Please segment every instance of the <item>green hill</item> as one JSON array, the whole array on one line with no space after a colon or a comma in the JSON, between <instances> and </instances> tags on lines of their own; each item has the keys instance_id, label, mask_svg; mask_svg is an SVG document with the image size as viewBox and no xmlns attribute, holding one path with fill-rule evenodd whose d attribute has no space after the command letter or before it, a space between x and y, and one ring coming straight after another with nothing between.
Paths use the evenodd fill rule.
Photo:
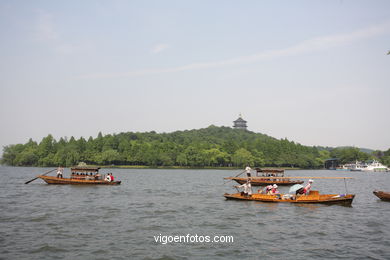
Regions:
<instances>
[{"instance_id":1,"label":"green hill","mask_svg":"<svg viewBox=\"0 0 390 260\"><path fill-rule=\"evenodd\" d=\"M103 136L100 132L96 138L91 137L87 140L82 137L76 140L74 137L55 140L50 134L38 143L30 139L27 143L5 146L1 163L13 166L70 166L75 165L82 161L94 165L134 165L156 167L164 166L195 167L242 167L247 164L253 166L315 168L322 167L325 159L331 157L360 159L361 153L357 152L352 148L321 149L321 147L309 147L284 139L279 140L260 133L223 127L210 126L202 129L181 131L169 133L146 132L142 133L129 132Z\"/></svg>"},{"instance_id":2,"label":"green hill","mask_svg":"<svg viewBox=\"0 0 390 260\"><path fill-rule=\"evenodd\" d=\"M375 152L375 150L366 148L356 148L361 152L368 154L373 154L371 153ZM355 148L357 147L351 146L337 146L339 147L332 148L329 150L338 149L348 149Z\"/></svg>"},{"instance_id":3,"label":"green hill","mask_svg":"<svg viewBox=\"0 0 390 260\"><path fill-rule=\"evenodd\" d=\"M60 165L69 166L74 165L81 161L91 164L100 165L127 165L158 166L207 167L242 167L248 163L253 166L266 166L289 167L312 168L321 167L324 161L329 155L329 151L320 151L316 148L304 146L285 139L279 140L263 134L223 127L211 126L203 129L180 131L169 133L161 133L151 132L139 133L129 132L103 136L100 132L96 138L91 137L87 140L83 138L76 139L72 137L68 140L64 137L57 141L50 134L39 143L30 139L27 143L5 146L2 160L3 164L18 166L56 166Z\"/></svg>"}]
</instances>

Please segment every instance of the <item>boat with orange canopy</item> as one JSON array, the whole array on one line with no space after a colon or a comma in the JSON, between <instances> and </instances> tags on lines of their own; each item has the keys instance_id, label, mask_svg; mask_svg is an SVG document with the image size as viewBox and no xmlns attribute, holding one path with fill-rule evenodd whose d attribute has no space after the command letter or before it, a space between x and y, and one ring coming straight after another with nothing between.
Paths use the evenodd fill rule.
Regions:
<instances>
[{"instance_id":1,"label":"boat with orange canopy","mask_svg":"<svg viewBox=\"0 0 390 260\"><path fill-rule=\"evenodd\" d=\"M301 184L304 182L300 180L292 180L288 177L284 177L284 169L264 169L256 168L256 176L251 177L251 182L252 186L263 186L272 184L276 184L280 186L285 186L297 184ZM240 177L236 176L234 177L226 177L223 179L228 180L233 180L240 184L243 184L247 182L248 178L246 177Z\"/></svg>"}]
</instances>

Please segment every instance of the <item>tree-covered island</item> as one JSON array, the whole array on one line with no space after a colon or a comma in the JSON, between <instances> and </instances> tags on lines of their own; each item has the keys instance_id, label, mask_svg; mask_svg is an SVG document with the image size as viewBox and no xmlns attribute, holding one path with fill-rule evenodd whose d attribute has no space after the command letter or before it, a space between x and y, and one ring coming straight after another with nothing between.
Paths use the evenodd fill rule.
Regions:
<instances>
[{"instance_id":1,"label":"tree-covered island","mask_svg":"<svg viewBox=\"0 0 390 260\"><path fill-rule=\"evenodd\" d=\"M329 148L305 146L286 139L278 139L259 133L227 127L210 126L207 128L195 130L178 131L170 133L159 133L153 132L138 133L131 132L103 135L100 132L96 138L91 137L87 140L81 136L78 140L73 137L56 140L50 134L42 139L39 143L30 139L26 144L14 144L3 147L2 164L14 166L40 166L44 167L61 165L69 167L82 162L93 165L124 165L158 167L241 167L248 163L253 166L270 167L322 168L325 160L332 157L340 158L342 162L379 158L385 164L390 165L390 149L385 152L377 151L371 154L363 152L356 148Z\"/></svg>"}]
</instances>

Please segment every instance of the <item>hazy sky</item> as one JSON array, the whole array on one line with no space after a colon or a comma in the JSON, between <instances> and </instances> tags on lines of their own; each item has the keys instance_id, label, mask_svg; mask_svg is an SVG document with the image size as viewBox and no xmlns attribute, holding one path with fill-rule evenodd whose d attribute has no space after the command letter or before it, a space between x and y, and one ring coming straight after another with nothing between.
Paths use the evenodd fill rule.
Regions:
<instances>
[{"instance_id":1,"label":"hazy sky","mask_svg":"<svg viewBox=\"0 0 390 260\"><path fill-rule=\"evenodd\" d=\"M386 55L390 48L390 1L350 1L346 0L324 1L249 1L207 0L193 1L35 1L1 0L0 5L0 146L27 142L30 137L37 141L50 133L55 137L96 137L99 131L109 134L131 131L146 131L169 132L180 130L205 128L211 125L230 126L241 112L250 130L279 138L285 138L306 145L341 146L351 145L359 147L386 150L390 147L390 55Z\"/></svg>"}]
</instances>

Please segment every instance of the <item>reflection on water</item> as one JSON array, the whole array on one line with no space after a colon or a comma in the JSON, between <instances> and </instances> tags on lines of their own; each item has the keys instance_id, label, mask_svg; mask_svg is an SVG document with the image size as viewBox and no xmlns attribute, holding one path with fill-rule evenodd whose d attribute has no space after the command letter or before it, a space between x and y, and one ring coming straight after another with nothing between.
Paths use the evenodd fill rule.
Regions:
<instances>
[{"instance_id":1,"label":"reflection on water","mask_svg":"<svg viewBox=\"0 0 390 260\"><path fill-rule=\"evenodd\" d=\"M218 259L356 259L361 258L390 259L390 226L388 222L390 203L382 202L371 193L376 189L390 189L390 174L374 174L328 171L291 171L287 175L314 176L335 176L339 174L356 177L347 182L348 192L357 194L351 207L332 205L253 202L225 200L222 194L234 192L233 183L222 185L224 177L237 175L237 171L207 170L136 170L114 169L110 170L123 184L118 186L62 186L48 185L39 180L24 186L25 181L49 169L0 167L0 256L5 259L203 259L207 258ZM234 235L234 244L157 244L152 237L159 235ZM315 180L313 189L325 193L338 194L345 193L344 181ZM279 187L282 193L288 191L288 187Z\"/></svg>"}]
</instances>

